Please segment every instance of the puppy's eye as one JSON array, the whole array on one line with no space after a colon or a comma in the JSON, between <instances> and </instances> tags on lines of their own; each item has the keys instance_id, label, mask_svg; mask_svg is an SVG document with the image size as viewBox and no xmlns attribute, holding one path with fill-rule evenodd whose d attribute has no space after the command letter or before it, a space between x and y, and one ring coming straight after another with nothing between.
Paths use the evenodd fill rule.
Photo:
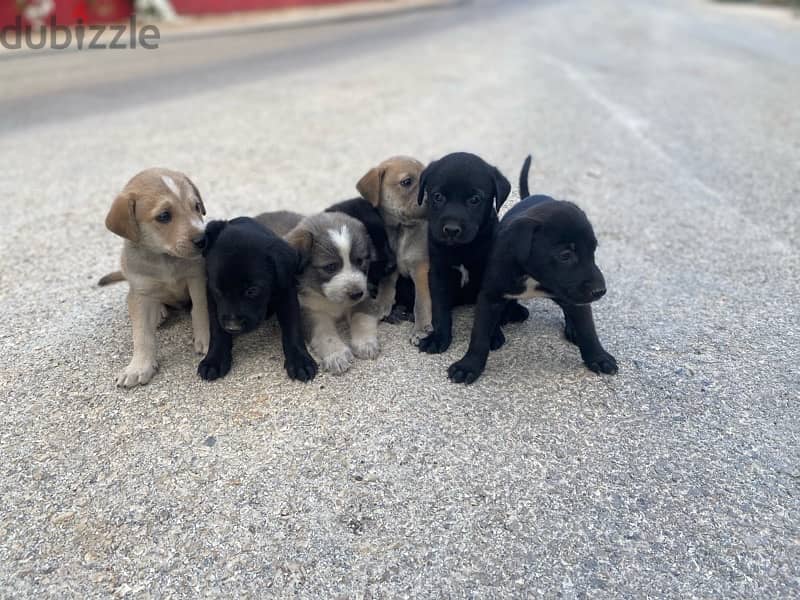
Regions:
<instances>
[{"instance_id":1,"label":"puppy's eye","mask_svg":"<svg viewBox=\"0 0 800 600\"><path fill-rule=\"evenodd\" d=\"M573 259L574 255L574 251L569 249L565 249L559 253L558 258L561 262L569 262Z\"/></svg>"},{"instance_id":2,"label":"puppy's eye","mask_svg":"<svg viewBox=\"0 0 800 600\"><path fill-rule=\"evenodd\" d=\"M473 195L467 201L469 205L474 206L480 204L480 197L477 195Z\"/></svg>"},{"instance_id":3,"label":"puppy's eye","mask_svg":"<svg viewBox=\"0 0 800 600\"><path fill-rule=\"evenodd\" d=\"M438 205L444 202L445 198L441 193L437 192L432 195L432 200L434 204Z\"/></svg>"},{"instance_id":4,"label":"puppy's eye","mask_svg":"<svg viewBox=\"0 0 800 600\"><path fill-rule=\"evenodd\" d=\"M323 265L321 268L324 272L328 274L332 274L336 272L338 268L338 264L336 263L328 263L330 264Z\"/></svg>"},{"instance_id":5,"label":"puppy's eye","mask_svg":"<svg viewBox=\"0 0 800 600\"><path fill-rule=\"evenodd\" d=\"M199 213L202 213L202 210L201 203L198 201L195 206L195 210Z\"/></svg>"},{"instance_id":6,"label":"puppy's eye","mask_svg":"<svg viewBox=\"0 0 800 600\"><path fill-rule=\"evenodd\" d=\"M400 181L400 185L405 188L407 188L411 186L413 182L413 180L411 177L407 177Z\"/></svg>"},{"instance_id":7,"label":"puppy's eye","mask_svg":"<svg viewBox=\"0 0 800 600\"><path fill-rule=\"evenodd\" d=\"M260 288L256 286L251 286L245 290L244 295L248 298L252 299L257 297L260 293Z\"/></svg>"},{"instance_id":8,"label":"puppy's eye","mask_svg":"<svg viewBox=\"0 0 800 600\"><path fill-rule=\"evenodd\" d=\"M163 211L163 212L156 216L156 221L163 224L168 223L171 221L171 213L168 211Z\"/></svg>"}]
</instances>

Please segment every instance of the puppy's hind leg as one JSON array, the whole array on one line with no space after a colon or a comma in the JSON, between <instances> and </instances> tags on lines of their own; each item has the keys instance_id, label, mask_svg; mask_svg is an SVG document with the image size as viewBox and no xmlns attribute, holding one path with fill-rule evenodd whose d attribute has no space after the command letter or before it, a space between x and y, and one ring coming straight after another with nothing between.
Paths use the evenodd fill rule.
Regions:
<instances>
[{"instance_id":1,"label":"puppy's hind leg","mask_svg":"<svg viewBox=\"0 0 800 600\"><path fill-rule=\"evenodd\" d=\"M513 323L524 322L529 316L529 310L520 304L515 300L509 300L505 307L500 321L500 325L505 325L509 323Z\"/></svg>"},{"instance_id":2,"label":"puppy's hind leg","mask_svg":"<svg viewBox=\"0 0 800 600\"><path fill-rule=\"evenodd\" d=\"M309 312L305 315L311 323L311 333L310 346L313 353L319 358L321 368L334 374L342 374L350 368L354 359L352 351L341 339L334 320L330 315L319 312Z\"/></svg>"},{"instance_id":3,"label":"puppy's hind leg","mask_svg":"<svg viewBox=\"0 0 800 600\"><path fill-rule=\"evenodd\" d=\"M128 366L117 376L117 385L126 388L147 384L152 378L158 367L156 356L156 332L162 312L163 305L155 300L129 292L128 299L128 304L133 333L133 341L134 349L133 356Z\"/></svg>"},{"instance_id":4,"label":"puppy's hind leg","mask_svg":"<svg viewBox=\"0 0 800 600\"><path fill-rule=\"evenodd\" d=\"M365 313L357 312L352 315L350 322L351 347L355 356L362 359L376 359L380 352L379 343L377 339L377 328L378 320L373 316Z\"/></svg>"}]
</instances>

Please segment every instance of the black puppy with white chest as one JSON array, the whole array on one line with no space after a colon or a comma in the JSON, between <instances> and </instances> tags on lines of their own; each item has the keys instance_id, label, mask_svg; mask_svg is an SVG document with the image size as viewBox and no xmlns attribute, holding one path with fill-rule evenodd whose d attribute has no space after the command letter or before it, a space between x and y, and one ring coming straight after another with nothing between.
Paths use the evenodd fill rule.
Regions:
<instances>
[{"instance_id":1,"label":"black puppy with white chest","mask_svg":"<svg viewBox=\"0 0 800 600\"><path fill-rule=\"evenodd\" d=\"M208 223L202 243L206 264L210 338L209 352L199 365L198 373L203 379L212 380L225 376L231 368L233 336L255 330L263 320L275 312L281 329L285 368L290 378L306 382L313 379L317 371L317 364L308 352L302 333L296 279L301 264L300 257L296 250L266 227L247 216L227 221L213 221Z\"/></svg>"},{"instance_id":2,"label":"black puppy with white chest","mask_svg":"<svg viewBox=\"0 0 800 600\"><path fill-rule=\"evenodd\" d=\"M432 304L432 318L433 332L419 342L420 350L429 353L440 353L447 350L452 340L452 307L476 302L498 224L497 212L510 194L510 184L500 171L475 155L467 153L453 153L429 164L421 174L418 200L421 205L427 195L429 227L428 231L430 264L429 278ZM525 320L529 312L514 301L502 314L503 322ZM504 342L498 325L492 337L492 348L499 347Z\"/></svg>"},{"instance_id":3,"label":"black puppy with white chest","mask_svg":"<svg viewBox=\"0 0 800 600\"><path fill-rule=\"evenodd\" d=\"M529 196L527 180L531 156L525 160L520 177L520 194L523 199L505 214L500 224L478 300L469 348L465 356L449 368L449 378L455 382L472 383L483 373L492 343L492 339L509 302L537 297L551 298L562 308L565 319L565 337L578 346L583 360L588 368L599 373L613 374L617 372L616 359L605 350L598 339L593 319L591 303L601 298L606 292L605 280L594 259L597 242L592 226L581 209L572 203L541 195Z\"/></svg>"}]
</instances>

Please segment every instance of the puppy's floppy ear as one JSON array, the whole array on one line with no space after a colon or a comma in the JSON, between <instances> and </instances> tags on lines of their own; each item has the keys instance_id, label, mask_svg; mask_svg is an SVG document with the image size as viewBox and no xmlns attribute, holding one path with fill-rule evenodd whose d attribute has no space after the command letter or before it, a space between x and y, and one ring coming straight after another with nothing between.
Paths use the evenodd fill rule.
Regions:
<instances>
[{"instance_id":1,"label":"puppy's floppy ear","mask_svg":"<svg viewBox=\"0 0 800 600\"><path fill-rule=\"evenodd\" d=\"M374 167L367 172L356 184L356 188L363 198L367 200L373 207L378 207L381 200L381 191L385 170L384 168Z\"/></svg>"},{"instance_id":2,"label":"puppy's floppy ear","mask_svg":"<svg viewBox=\"0 0 800 600\"><path fill-rule=\"evenodd\" d=\"M204 217L206 214L206 210L201 196L198 189L195 185L191 180L187 178L187 180L199 202L200 203L201 213Z\"/></svg>"},{"instance_id":3,"label":"puppy's floppy ear","mask_svg":"<svg viewBox=\"0 0 800 600\"><path fill-rule=\"evenodd\" d=\"M438 162L439 161L433 161L424 169L420 175L419 183L418 196L417 200L419 205L422 205L425 196L427 185L427 180L428 178L435 168Z\"/></svg>"},{"instance_id":4,"label":"puppy's floppy ear","mask_svg":"<svg viewBox=\"0 0 800 600\"><path fill-rule=\"evenodd\" d=\"M297 272L299 273L303 271L310 261L313 245L313 236L311 232L298 226L293 229L286 234L285 238L289 245L296 250L299 256L299 260Z\"/></svg>"},{"instance_id":5,"label":"puppy's floppy ear","mask_svg":"<svg viewBox=\"0 0 800 600\"><path fill-rule=\"evenodd\" d=\"M538 234L542 226L541 222L527 217L520 217L511 226L512 235L510 235L513 255L518 263L523 266L528 262L532 249L535 236Z\"/></svg>"},{"instance_id":6,"label":"puppy's floppy ear","mask_svg":"<svg viewBox=\"0 0 800 600\"><path fill-rule=\"evenodd\" d=\"M498 212L503 204L509 196L511 189L511 185L507 179L496 167L492 167L492 174L494 181L495 207Z\"/></svg>"},{"instance_id":7,"label":"puppy's floppy ear","mask_svg":"<svg viewBox=\"0 0 800 600\"><path fill-rule=\"evenodd\" d=\"M126 239L136 242L139 237L139 231L138 224L135 213L137 196L134 192L127 192L123 191L114 200L105 220L105 224L108 229L115 234Z\"/></svg>"},{"instance_id":8,"label":"puppy's floppy ear","mask_svg":"<svg viewBox=\"0 0 800 600\"><path fill-rule=\"evenodd\" d=\"M300 267L301 259L298 251L290 245L281 239L280 244L276 244L274 251L270 253L269 260L273 261L277 282L277 287L284 289L291 287L295 284L295 278L301 271Z\"/></svg>"},{"instance_id":9,"label":"puppy's floppy ear","mask_svg":"<svg viewBox=\"0 0 800 600\"><path fill-rule=\"evenodd\" d=\"M215 220L207 223L204 233L202 251L202 255L205 257L216 242L220 234L227 226L229 222L222 220Z\"/></svg>"}]
</instances>

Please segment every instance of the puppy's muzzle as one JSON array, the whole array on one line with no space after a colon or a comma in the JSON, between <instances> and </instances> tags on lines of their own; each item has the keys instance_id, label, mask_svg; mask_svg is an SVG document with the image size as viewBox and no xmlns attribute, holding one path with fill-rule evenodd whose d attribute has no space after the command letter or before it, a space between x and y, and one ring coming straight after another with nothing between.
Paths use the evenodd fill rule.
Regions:
<instances>
[{"instance_id":1,"label":"puppy's muzzle","mask_svg":"<svg viewBox=\"0 0 800 600\"><path fill-rule=\"evenodd\" d=\"M192 243L196 249L201 250L205 249L206 243L206 238L204 234L200 234L202 235L197 236L192 239Z\"/></svg>"},{"instance_id":2,"label":"puppy's muzzle","mask_svg":"<svg viewBox=\"0 0 800 600\"><path fill-rule=\"evenodd\" d=\"M221 322L223 329L227 332L232 334L244 332L245 328L245 323L243 319L235 317L227 316L221 317Z\"/></svg>"},{"instance_id":3,"label":"puppy's muzzle","mask_svg":"<svg viewBox=\"0 0 800 600\"><path fill-rule=\"evenodd\" d=\"M353 289L347 292L347 294L348 298L354 302L360 300L364 295L364 291L360 289Z\"/></svg>"},{"instance_id":4,"label":"puppy's muzzle","mask_svg":"<svg viewBox=\"0 0 800 600\"><path fill-rule=\"evenodd\" d=\"M448 222L443 225L442 229L442 233L445 239L450 240L457 240L461 235L462 231L462 227L456 223Z\"/></svg>"}]
</instances>

